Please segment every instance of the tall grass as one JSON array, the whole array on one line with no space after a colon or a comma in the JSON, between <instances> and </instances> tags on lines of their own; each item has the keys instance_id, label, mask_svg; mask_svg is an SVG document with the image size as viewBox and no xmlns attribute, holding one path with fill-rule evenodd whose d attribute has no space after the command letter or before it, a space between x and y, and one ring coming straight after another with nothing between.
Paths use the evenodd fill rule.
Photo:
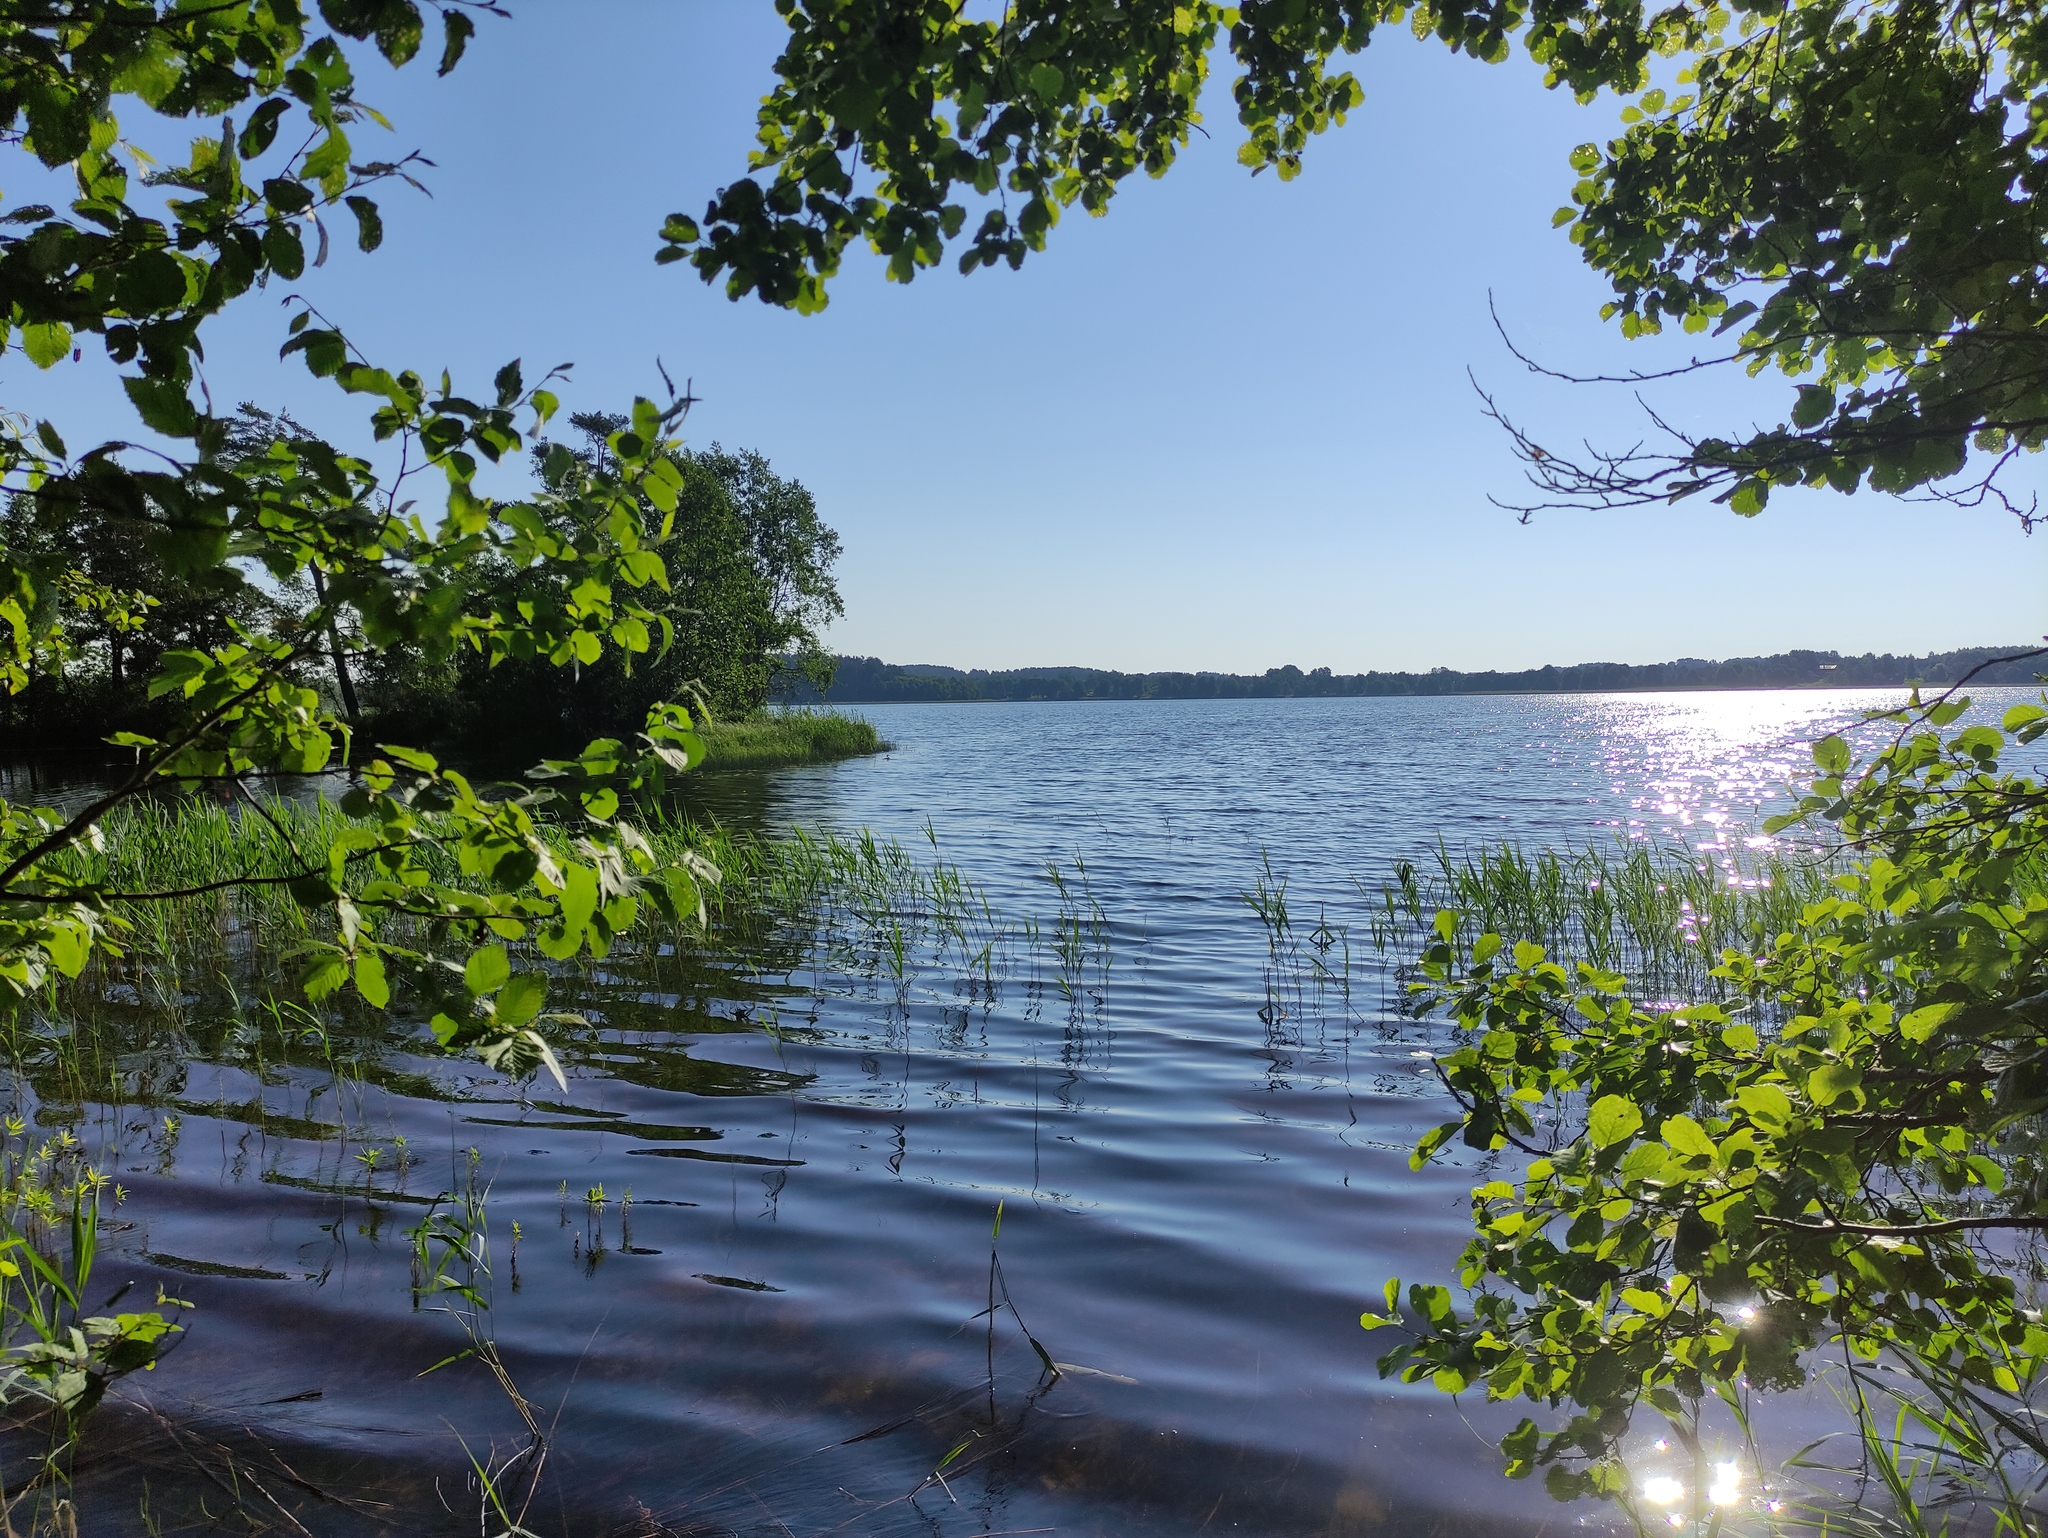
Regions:
<instances>
[{"instance_id":1,"label":"tall grass","mask_svg":"<svg viewBox=\"0 0 2048 1538\"><path fill-rule=\"evenodd\" d=\"M699 731L707 746L706 769L750 769L839 760L889 751L893 745L881 738L871 722L832 712L797 710L766 714L731 722L712 722Z\"/></svg>"},{"instance_id":2,"label":"tall grass","mask_svg":"<svg viewBox=\"0 0 2048 1538\"><path fill-rule=\"evenodd\" d=\"M721 883L707 889L705 927L645 922L602 960L555 964L530 955L524 964L582 976L569 985L603 993L607 979L678 980L694 968L692 993L745 988L746 980L811 967L879 977L906 989L919 969L940 964L988 986L1013 959L1017 941L1055 957L1064 977L1090 960L1107 967L1106 926L1097 907L1085 926L1013 925L999 914L983 889L939 853L935 835L928 853L876 835L800 829L774 837L698 824L671 807L642 808L639 823L659 857L671 859L690 848L721 870ZM115 902L117 949L99 953L77 981L54 983L29 1012L0 1012L0 1047L34 1056L36 1027L46 1050L113 999L166 1007L197 993L237 992L238 980L261 980L259 991L290 999L288 954L311 933L332 927L331 912L302 908L280 884L259 884L313 864L347 820L330 802L271 802L259 809L190 797L133 804L109 816L95 845L62 856L61 870L121 894L180 892L236 878L258 882L164 900ZM471 886L452 858L429 841L422 854L438 880ZM1054 940L1079 926L1098 942L1085 959ZM565 848L574 830L543 824L540 836ZM1071 882L1054 881L1063 915L1076 899ZM396 938L420 932L405 919Z\"/></svg>"},{"instance_id":3,"label":"tall grass","mask_svg":"<svg viewBox=\"0 0 2048 1538\"><path fill-rule=\"evenodd\" d=\"M719 867L724 876L715 893L704 943L744 953L772 955L793 943L809 963L887 974L897 986L907 985L914 961L926 958L990 977L1012 932L981 887L938 853L935 838L930 858L921 861L895 839L878 838L867 828L852 834L799 828L775 837L702 826L672 815L656 814L645 831L658 851L691 846Z\"/></svg>"},{"instance_id":4,"label":"tall grass","mask_svg":"<svg viewBox=\"0 0 2048 1538\"><path fill-rule=\"evenodd\" d=\"M1551 954L1623 972L1654 992L1683 993L1704 989L1724 949L1760 953L1796 921L1802 909L1829 891L1833 867L1823 856L1771 847L1751 849L1740 840L1708 848L1638 841L1527 851L1518 844L1486 845L1454 853L1441 842L1425 865L1400 860L1375 889L1357 883L1369 909L1367 928L1377 953L1407 959L1419 953L1440 910L1457 914L1456 940L1464 945L1486 932L1542 944Z\"/></svg>"}]
</instances>

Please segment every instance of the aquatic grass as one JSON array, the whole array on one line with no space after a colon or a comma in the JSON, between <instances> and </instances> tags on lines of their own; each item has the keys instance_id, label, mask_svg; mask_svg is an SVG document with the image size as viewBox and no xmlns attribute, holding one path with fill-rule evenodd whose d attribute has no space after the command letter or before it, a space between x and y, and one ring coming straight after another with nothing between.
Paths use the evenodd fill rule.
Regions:
<instances>
[{"instance_id":1,"label":"aquatic grass","mask_svg":"<svg viewBox=\"0 0 2048 1538\"><path fill-rule=\"evenodd\" d=\"M1251 889L1240 891L1239 898L1259 919L1267 932L1269 951L1277 955L1286 944L1291 930L1291 921L1286 898L1287 876L1274 870L1270 850L1261 847L1261 869Z\"/></svg>"},{"instance_id":2,"label":"aquatic grass","mask_svg":"<svg viewBox=\"0 0 2048 1538\"><path fill-rule=\"evenodd\" d=\"M731 722L711 722L698 730L707 747L706 769L756 769L796 764L829 762L890 751L893 745L880 737L872 723L860 718L827 711L789 710L763 714Z\"/></svg>"},{"instance_id":3,"label":"aquatic grass","mask_svg":"<svg viewBox=\"0 0 2048 1538\"><path fill-rule=\"evenodd\" d=\"M1404 964L1421 953L1440 911L1455 915L1454 942L1463 948L1485 932L1541 944L1555 956L1629 973L1656 990L1685 995L1709 987L1708 975L1725 949L1758 954L1794 924L1803 908L1832 891L1833 864L1821 853L1752 846L1738 836L1708 847L1636 840L1529 851L1514 843L1483 845L1454 852L1441 841L1425 866L1400 860L1376 888L1354 883L1367 905L1367 929L1378 954Z\"/></svg>"},{"instance_id":4,"label":"aquatic grass","mask_svg":"<svg viewBox=\"0 0 2048 1538\"><path fill-rule=\"evenodd\" d=\"M734 955L769 956L794 964L827 965L853 972L878 970L905 985L918 962L946 963L991 979L1000 958L1025 931L1002 918L984 889L938 853L935 835L930 859L918 859L899 842L863 829L851 834L801 827L773 837L703 825L659 812L648 819L646 831L658 850L684 841L720 868L723 880L707 900L710 921L704 936L679 936L680 942Z\"/></svg>"},{"instance_id":5,"label":"aquatic grass","mask_svg":"<svg viewBox=\"0 0 2048 1538\"><path fill-rule=\"evenodd\" d=\"M159 901L112 904L118 945L96 954L78 980L53 979L23 1008L0 1012L0 1052L57 1069L78 1100L105 1089L117 1046L123 1028L80 1030L87 1022L136 1012L177 1021L203 1002L202 1015L270 1008L266 1035L334 1057L330 1028L351 1035L359 1049L368 1037L416 1034L343 999L307 1011L289 982L297 946L334 931L335 909L300 906L285 882L349 822L329 801L241 803L187 796L133 805L107 819L100 839L65 855L65 874L104 881L116 892L186 894ZM647 921L615 943L607 957L564 964L525 959L598 999L645 984L663 991L747 997L747 978L770 978L807 967L887 977L902 990L920 970L943 963L989 987L1025 931L1006 922L980 886L939 853L934 832L928 859L873 833L801 829L774 838L697 823L670 805L641 808L638 821L659 859L690 850L717 866L722 879L704 885L705 927ZM449 850L430 845L425 858L437 881L474 888ZM573 826L544 822L537 832L564 853L577 835ZM1099 905L1087 898L1074 932L1104 933ZM398 926L415 940L430 940L431 920Z\"/></svg>"},{"instance_id":6,"label":"aquatic grass","mask_svg":"<svg viewBox=\"0 0 2048 1538\"><path fill-rule=\"evenodd\" d=\"M1092 959L1101 980L1106 980L1113 961L1107 916L1092 888L1085 860L1077 854L1071 858L1071 872L1058 861L1047 861L1042 870L1056 895L1057 907L1052 934L1052 951L1060 966L1055 985L1070 1002L1077 998L1077 986Z\"/></svg>"}]
</instances>

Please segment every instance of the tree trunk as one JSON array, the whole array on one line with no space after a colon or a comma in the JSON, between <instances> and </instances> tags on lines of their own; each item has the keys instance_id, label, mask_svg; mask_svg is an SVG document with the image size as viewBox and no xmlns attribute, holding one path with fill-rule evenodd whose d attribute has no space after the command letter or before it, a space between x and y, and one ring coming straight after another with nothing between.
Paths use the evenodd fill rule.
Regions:
<instances>
[{"instance_id":1,"label":"tree trunk","mask_svg":"<svg viewBox=\"0 0 2048 1538\"><path fill-rule=\"evenodd\" d=\"M358 701L341 642L335 611L329 608L326 618L327 631L330 641L331 654L338 688L349 724L352 728L360 724ZM313 565L311 572L317 600L324 606L326 602L324 579L318 567Z\"/></svg>"}]
</instances>

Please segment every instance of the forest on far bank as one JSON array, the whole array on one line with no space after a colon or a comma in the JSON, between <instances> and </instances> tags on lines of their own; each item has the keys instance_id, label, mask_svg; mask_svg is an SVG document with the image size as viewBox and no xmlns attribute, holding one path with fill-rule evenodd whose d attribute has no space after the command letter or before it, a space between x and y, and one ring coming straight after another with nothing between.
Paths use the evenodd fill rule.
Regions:
<instances>
[{"instance_id":1,"label":"forest on far bank","mask_svg":"<svg viewBox=\"0 0 2048 1538\"><path fill-rule=\"evenodd\" d=\"M1873 687L1952 683L1986 662L2030 650L2024 645L1975 647L1924 655L1865 654L1807 651L1713 661L1689 658L1649 666L1601 662L1513 671L1462 672L1440 667L1426 672L1335 674L1327 667L1305 672L1292 664L1254 675L1201 672L1130 673L1079 667L964 670L928 664L894 665L875 658L837 657L825 691L816 688L817 667L789 683L782 695L792 704L909 702L1415 696L1467 694L1719 690L1802 687ZM2039 662L2013 661L1990 666L1973 681L1985 684L2034 684Z\"/></svg>"}]
</instances>

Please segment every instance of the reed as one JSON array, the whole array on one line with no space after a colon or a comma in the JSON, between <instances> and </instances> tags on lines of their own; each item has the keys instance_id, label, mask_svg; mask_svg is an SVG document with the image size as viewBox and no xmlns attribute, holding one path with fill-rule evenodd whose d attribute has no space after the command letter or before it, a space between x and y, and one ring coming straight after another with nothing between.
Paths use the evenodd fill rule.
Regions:
<instances>
[{"instance_id":1,"label":"reed","mask_svg":"<svg viewBox=\"0 0 2048 1538\"><path fill-rule=\"evenodd\" d=\"M187 796L132 805L109 816L95 845L64 856L64 873L103 882L115 893L193 895L113 904L119 949L97 954L80 979L54 982L27 1010L0 1011L0 1055L67 1062L85 1082L103 1083L108 1068L90 1025L120 999L184 1018L179 999L238 998L246 981L265 980L256 993L292 998L281 961L312 932L332 929L331 911L302 908L279 883L194 892L219 881L284 877L311 863L348 821L331 803L270 801L256 807ZM929 855L872 833L800 829L772 837L696 823L671 806L641 808L639 824L663 859L690 849L717 865L723 879L705 890L706 924L670 926L648 921L618 943L603 963L552 964L530 955L523 964L580 974L569 986L604 990L606 980L634 971L642 980L708 966L720 972L716 984L746 996L745 980L808 967L887 977L902 989L924 968L943 965L991 981L1020 938L1036 951L1036 926L1013 926L999 914L982 889L940 853L933 833ZM341 999L306 1019L320 1030L389 1034ZM450 856L429 850L436 877L458 887L473 885ZM1086 932L1098 940L1106 931L1099 908L1083 897ZM575 829L543 823L540 836L566 851ZM1060 887L1063 911L1073 894Z\"/></svg>"},{"instance_id":2,"label":"reed","mask_svg":"<svg viewBox=\"0 0 2048 1538\"><path fill-rule=\"evenodd\" d=\"M1465 946L1485 932L1540 943L1553 955L1627 973L1644 986L1662 993L1693 994L1709 987L1709 973L1725 949L1759 953L1794 923L1803 908L1830 890L1833 865L1823 854L1749 845L1737 838L1704 848L1639 840L1534 851L1512 842L1453 851L1441 842L1425 864L1399 860L1376 888L1356 883L1368 909L1367 931L1378 954L1406 960L1420 953L1440 910L1455 914L1455 942Z\"/></svg>"},{"instance_id":3,"label":"reed","mask_svg":"<svg viewBox=\"0 0 2048 1538\"><path fill-rule=\"evenodd\" d=\"M711 722L699 730L707 748L706 769L754 769L833 761L890 751L893 745L881 738L873 724L860 718L824 711L792 710L764 714L732 722Z\"/></svg>"}]
</instances>

